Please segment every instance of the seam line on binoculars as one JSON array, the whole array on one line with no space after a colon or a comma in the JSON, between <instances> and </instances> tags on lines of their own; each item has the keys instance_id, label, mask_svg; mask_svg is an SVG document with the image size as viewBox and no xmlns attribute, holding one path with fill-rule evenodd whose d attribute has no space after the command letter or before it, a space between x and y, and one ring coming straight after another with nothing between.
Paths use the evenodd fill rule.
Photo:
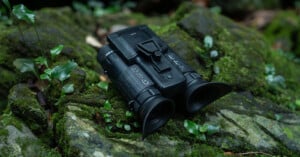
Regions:
<instances>
[{"instance_id":1,"label":"seam line on binoculars","mask_svg":"<svg viewBox=\"0 0 300 157\"><path fill-rule=\"evenodd\" d=\"M105 54L105 57L107 57L115 51L112 50L108 52Z\"/></svg>"}]
</instances>

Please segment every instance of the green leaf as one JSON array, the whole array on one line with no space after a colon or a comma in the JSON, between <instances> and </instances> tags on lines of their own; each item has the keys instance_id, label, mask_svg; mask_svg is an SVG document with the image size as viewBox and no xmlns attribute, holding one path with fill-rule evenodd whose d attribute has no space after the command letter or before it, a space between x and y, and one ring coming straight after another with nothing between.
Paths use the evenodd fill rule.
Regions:
<instances>
[{"instance_id":1,"label":"green leaf","mask_svg":"<svg viewBox=\"0 0 300 157\"><path fill-rule=\"evenodd\" d=\"M123 126L123 124L119 119L116 124L117 129L118 128L122 128Z\"/></svg>"},{"instance_id":2,"label":"green leaf","mask_svg":"<svg viewBox=\"0 0 300 157\"><path fill-rule=\"evenodd\" d=\"M57 46L50 50L50 52L52 59L53 59L61 53L64 47L64 45L61 45L61 44Z\"/></svg>"},{"instance_id":3,"label":"green leaf","mask_svg":"<svg viewBox=\"0 0 300 157\"><path fill-rule=\"evenodd\" d=\"M62 93L67 94L73 93L74 91L74 84L67 84L63 86L62 89Z\"/></svg>"},{"instance_id":4,"label":"green leaf","mask_svg":"<svg viewBox=\"0 0 300 157\"><path fill-rule=\"evenodd\" d=\"M212 48L213 46L213 38L211 36L207 35L204 37L204 47L208 49Z\"/></svg>"},{"instance_id":5,"label":"green leaf","mask_svg":"<svg viewBox=\"0 0 300 157\"><path fill-rule=\"evenodd\" d=\"M206 124L202 125L199 125L199 131L202 133L204 133L208 131L208 125Z\"/></svg>"},{"instance_id":6,"label":"green leaf","mask_svg":"<svg viewBox=\"0 0 300 157\"><path fill-rule=\"evenodd\" d=\"M220 126L210 125L208 123L207 128L207 134L210 135L214 134L220 131Z\"/></svg>"},{"instance_id":7,"label":"green leaf","mask_svg":"<svg viewBox=\"0 0 300 157\"><path fill-rule=\"evenodd\" d=\"M131 131L131 126L128 124L124 124L124 129L127 131Z\"/></svg>"},{"instance_id":8,"label":"green leaf","mask_svg":"<svg viewBox=\"0 0 300 157\"><path fill-rule=\"evenodd\" d=\"M109 100L106 100L104 104L104 109L109 110L112 108L110 103Z\"/></svg>"},{"instance_id":9,"label":"green leaf","mask_svg":"<svg viewBox=\"0 0 300 157\"><path fill-rule=\"evenodd\" d=\"M23 73L26 72L31 72L36 73L34 66L34 61L31 59L21 58L17 58L19 59L15 59L13 63L13 64L19 71Z\"/></svg>"},{"instance_id":10,"label":"green leaf","mask_svg":"<svg viewBox=\"0 0 300 157\"><path fill-rule=\"evenodd\" d=\"M60 80L62 82L70 77L70 75L71 71L77 67L77 63L72 61L68 61L67 63L63 65L59 65L55 67L51 70L49 70L51 77L52 78L54 78Z\"/></svg>"},{"instance_id":11,"label":"green leaf","mask_svg":"<svg viewBox=\"0 0 300 157\"><path fill-rule=\"evenodd\" d=\"M2 0L2 1L8 9L11 9L11 6L9 0Z\"/></svg>"},{"instance_id":12,"label":"green leaf","mask_svg":"<svg viewBox=\"0 0 300 157\"><path fill-rule=\"evenodd\" d=\"M127 118L129 118L133 117L133 113L129 111L125 111L127 112L125 114Z\"/></svg>"},{"instance_id":13,"label":"green leaf","mask_svg":"<svg viewBox=\"0 0 300 157\"><path fill-rule=\"evenodd\" d=\"M108 82L102 81L98 83L97 82L97 86L100 88L105 90L106 92L108 89Z\"/></svg>"},{"instance_id":14,"label":"green leaf","mask_svg":"<svg viewBox=\"0 0 300 157\"><path fill-rule=\"evenodd\" d=\"M200 134L196 136L196 138L202 141L206 141L206 135L204 134Z\"/></svg>"},{"instance_id":15,"label":"green leaf","mask_svg":"<svg viewBox=\"0 0 300 157\"><path fill-rule=\"evenodd\" d=\"M140 126L141 125L137 122L133 122L133 126L136 128L139 128Z\"/></svg>"},{"instance_id":16,"label":"green leaf","mask_svg":"<svg viewBox=\"0 0 300 157\"><path fill-rule=\"evenodd\" d=\"M34 60L36 64L45 65L48 69L48 65L47 58L43 57L38 57L34 59Z\"/></svg>"},{"instance_id":17,"label":"green leaf","mask_svg":"<svg viewBox=\"0 0 300 157\"><path fill-rule=\"evenodd\" d=\"M296 106L300 108L300 99L297 99L295 103L296 105Z\"/></svg>"},{"instance_id":18,"label":"green leaf","mask_svg":"<svg viewBox=\"0 0 300 157\"><path fill-rule=\"evenodd\" d=\"M43 74L41 74L40 77L41 80L47 80L51 81L51 79L49 75L45 73Z\"/></svg>"},{"instance_id":19,"label":"green leaf","mask_svg":"<svg viewBox=\"0 0 300 157\"><path fill-rule=\"evenodd\" d=\"M199 134L198 128L199 130L199 125L198 125L194 122L189 120L185 120L184 122L184 126L187 130L188 132L195 135Z\"/></svg>"},{"instance_id":20,"label":"green leaf","mask_svg":"<svg viewBox=\"0 0 300 157\"><path fill-rule=\"evenodd\" d=\"M106 113L102 115L104 116L102 117L106 118L110 118L112 116L110 114Z\"/></svg>"},{"instance_id":21,"label":"green leaf","mask_svg":"<svg viewBox=\"0 0 300 157\"><path fill-rule=\"evenodd\" d=\"M111 123L112 122L111 118L106 118L103 120L107 123Z\"/></svg>"},{"instance_id":22,"label":"green leaf","mask_svg":"<svg viewBox=\"0 0 300 157\"><path fill-rule=\"evenodd\" d=\"M35 14L24 5L22 4L17 5L13 6L13 8L12 12L16 17L17 19L26 21L26 22L34 24L32 23L35 23Z\"/></svg>"}]
</instances>

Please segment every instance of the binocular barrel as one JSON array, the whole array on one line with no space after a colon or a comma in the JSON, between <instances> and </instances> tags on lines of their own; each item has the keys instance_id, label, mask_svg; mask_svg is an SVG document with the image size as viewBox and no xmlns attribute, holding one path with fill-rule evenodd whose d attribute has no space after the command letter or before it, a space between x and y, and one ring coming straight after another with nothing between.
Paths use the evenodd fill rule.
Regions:
<instances>
[{"instance_id":1,"label":"binocular barrel","mask_svg":"<svg viewBox=\"0 0 300 157\"><path fill-rule=\"evenodd\" d=\"M125 29L111 34L107 37L109 44L104 46L100 49L97 57L105 72L127 100L130 109L139 114L143 122L142 128L144 137L156 130L166 123L173 114L175 110L174 99L179 98L180 102L177 107L182 107L189 113L194 113L198 111L202 108L231 91L231 87L224 83L212 82L207 82L187 64L153 32L146 26L142 25Z\"/></svg>"},{"instance_id":2,"label":"binocular barrel","mask_svg":"<svg viewBox=\"0 0 300 157\"><path fill-rule=\"evenodd\" d=\"M145 136L151 133L159 128L166 123L173 114L175 110L174 104L171 100L166 98L161 95L160 91L155 88L152 80L141 70L139 66L135 65L127 66L123 61L115 52L115 51L107 45L100 49L98 56L98 60L102 66L105 71L111 79L111 80L115 85L121 92L127 100L130 109L139 114L139 115L143 121L143 135Z\"/></svg>"}]
</instances>

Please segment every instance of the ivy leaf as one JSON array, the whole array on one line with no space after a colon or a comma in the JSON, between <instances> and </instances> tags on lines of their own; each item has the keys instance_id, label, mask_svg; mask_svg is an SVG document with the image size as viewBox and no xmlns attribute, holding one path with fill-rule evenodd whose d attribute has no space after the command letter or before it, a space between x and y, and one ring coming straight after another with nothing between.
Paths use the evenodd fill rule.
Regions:
<instances>
[{"instance_id":1,"label":"ivy leaf","mask_svg":"<svg viewBox=\"0 0 300 157\"><path fill-rule=\"evenodd\" d=\"M108 82L102 81L98 83L97 82L97 86L100 88L105 90L106 92L108 89Z\"/></svg>"},{"instance_id":2,"label":"ivy leaf","mask_svg":"<svg viewBox=\"0 0 300 157\"><path fill-rule=\"evenodd\" d=\"M220 126L211 125L207 125L207 134L210 135L214 134L220 131Z\"/></svg>"},{"instance_id":3,"label":"ivy leaf","mask_svg":"<svg viewBox=\"0 0 300 157\"><path fill-rule=\"evenodd\" d=\"M11 6L9 0L2 0L2 1L5 5L7 8L11 10Z\"/></svg>"},{"instance_id":4,"label":"ivy leaf","mask_svg":"<svg viewBox=\"0 0 300 157\"><path fill-rule=\"evenodd\" d=\"M47 58L43 57L38 57L34 59L34 60L36 64L45 65L48 69L48 65Z\"/></svg>"},{"instance_id":5,"label":"ivy leaf","mask_svg":"<svg viewBox=\"0 0 300 157\"><path fill-rule=\"evenodd\" d=\"M185 120L184 122L184 126L187 130L188 132L195 135L199 134L198 130L199 126L194 122L189 120Z\"/></svg>"},{"instance_id":6,"label":"ivy leaf","mask_svg":"<svg viewBox=\"0 0 300 157\"><path fill-rule=\"evenodd\" d=\"M65 94L69 94L74 92L74 84L67 84L63 86L62 89L62 93Z\"/></svg>"},{"instance_id":7,"label":"ivy leaf","mask_svg":"<svg viewBox=\"0 0 300 157\"><path fill-rule=\"evenodd\" d=\"M131 131L131 126L128 124L124 124L124 129L127 131Z\"/></svg>"},{"instance_id":8,"label":"ivy leaf","mask_svg":"<svg viewBox=\"0 0 300 157\"><path fill-rule=\"evenodd\" d=\"M34 24L32 23L35 23L35 14L24 5L22 4L17 5L13 6L13 8L12 12L16 17L17 19L26 21L26 22Z\"/></svg>"},{"instance_id":9,"label":"ivy leaf","mask_svg":"<svg viewBox=\"0 0 300 157\"><path fill-rule=\"evenodd\" d=\"M104 109L109 110L112 108L110 103L109 100L106 100L104 104Z\"/></svg>"},{"instance_id":10,"label":"ivy leaf","mask_svg":"<svg viewBox=\"0 0 300 157\"><path fill-rule=\"evenodd\" d=\"M50 50L50 52L52 59L53 59L61 53L64 47L64 45L61 45L61 44L57 46Z\"/></svg>"},{"instance_id":11,"label":"ivy leaf","mask_svg":"<svg viewBox=\"0 0 300 157\"><path fill-rule=\"evenodd\" d=\"M62 82L70 77L70 74L73 69L77 67L77 63L73 61L68 61L67 63L63 65L59 65L55 67L50 71L51 73L51 78L55 78L60 80Z\"/></svg>"},{"instance_id":12,"label":"ivy leaf","mask_svg":"<svg viewBox=\"0 0 300 157\"><path fill-rule=\"evenodd\" d=\"M34 65L34 61L31 59L21 58L17 58L19 59L14 60L13 64L19 71L23 73L27 72L31 72L36 73L35 70Z\"/></svg>"}]
</instances>

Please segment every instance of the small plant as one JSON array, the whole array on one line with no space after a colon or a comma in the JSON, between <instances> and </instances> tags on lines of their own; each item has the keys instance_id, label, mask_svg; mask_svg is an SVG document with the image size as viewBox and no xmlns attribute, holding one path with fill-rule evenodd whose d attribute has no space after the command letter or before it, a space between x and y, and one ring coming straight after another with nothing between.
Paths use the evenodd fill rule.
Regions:
<instances>
[{"instance_id":1,"label":"small plant","mask_svg":"<svg viewBox=\"0 0 300 157\"><path fill-rule=\"evenodd\" d=\"M54 80L58 80L62 85L63 83L63 82L69 78L72 71L74 69L77 67L77 63L73 61L67 61L67 63L60 65L58 65L52 68L49 67L47 58L41 56L34 59L24 58L17 58L13 63L14 66L22 73L28 72L32 72L36 77L39 80L47 80L50 85L51 85ZM61 91L61 95L58 102L67 94L69 94L74 92L74 85L72 84L67 84L63 85ZM63 48L63 45L59 45L50 50L51 58L53 59L60 54ZM37 69L42 70L42 74L38 74ZM47 68L44 69L43 66Z\"/></svg>"},{"instance_id":2,"label":"small plant","mask_svg":"<svg viewBox=\"0 0 300 157\"><path fill-rule=\"evenodd\" d=\"M265 76L266 74L265 78L267 82L272 89L280 90L282 88L286 88L285 80L283 76L279 75L276 75L276 71L275 67L271 64L267 64L265 67Z\"/></svg>"},{"instance_id":3,"label":"small plant","mask_svg":"<svg viewBox=\"0 0 300 157\"><path fill-rule=\"evenodd\" d=\"M295 102L289 103L288 107L294 111L299 110L300 110L300 99L296 99Z\"/></svg>"},{"instance_id":4,"label":"small plant","mask_svg":"<svg viewBox=\"0 0 300 157\"><path fill-rule=\"evenodd\" d=\"M106 91L108 91L109 85L109 83L105 81L102 81L98 83L97 82L97 86L102 89Z\"/></svg>"},{"instance_id":5,"label":"small plant","mask_svg":"<svg viewBox=\"0 0 300 157\"><path fill-rule=\"evenodd\" d=\"M185 120L184 122L184 126L189 133L193 135L198 139L202 141L206 141L206 135L211 135L216 133L219 132L220 128L221 127L213 125L207 124L201 125L197 124L194 122L189 120Z\"/></svg>"},{"instance_id":6,"label":"small plant","mask_svg":"<svg viewBox=\"0 0 300 157\"><path fill-rule=\"evenodd\" d=\"M28 9L25 5L21 4L15 5L11 8L11 6L9 0L2 0L2 1L8 9L9 11L10 17L12 17L12 23L16 23L19 21L24 21L29 24L31 24L34 26L34 30L38 39L39 45L41 45L41 42L39 34L35 25L35 22L36 16L32 10ZM17 24L17 27L21 35L23 40L24 40L24 35L22 30L19 24Z\"/></svg>"}]
</instances>

